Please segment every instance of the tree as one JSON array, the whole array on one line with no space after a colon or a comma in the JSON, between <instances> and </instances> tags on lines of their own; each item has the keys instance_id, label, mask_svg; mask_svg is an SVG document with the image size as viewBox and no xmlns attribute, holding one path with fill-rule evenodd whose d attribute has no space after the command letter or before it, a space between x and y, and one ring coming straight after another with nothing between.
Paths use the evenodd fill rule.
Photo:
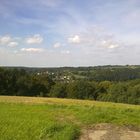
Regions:
<instances>
[{"instance_id":1,"label":"tree","mask_svg":"<svg viewBox=\"0 0 140 140\"><path fill-rule=\"evenodd\" d=\"M140 104L140 84L136 85L134 87L130 87L128 90L128 103L133 104Z\"/></svg>"},{"instance_id":2,"label":"tree","mask_svg":"<svg viewBox=\"0 0 140 140\"><path fill-rule=\"evenodd\" d=\"M105 100L109 101L118 102L122 102L126 103L127 101L127 85L124 83L115 83L113 84L112 84L108 90L108 92L105 98Z\"/></svg>"},{"instance_id":3,"label":"tree","mask_svg":"<svg viewBox=\"0 0 140 140\"><path fill-rule=\"evenodd\" d=\"M85 81L77 81L72 83L71 83L67 86L67 90L68 98L72 98L83 99L94 99L94 90L95 90L91 84L89 82Z\"/></svg>"},{"instance_id":4,"label":"tree","mask_svg":"<svg viewBox=\"0 0 140 140\"><path fill-rule=\"evenodd\" d=\"M62 83L56 83L52 88L49 95L52 97L64 98L67 97L66 86L66 84Z\"/></svg>"}]
</instances>

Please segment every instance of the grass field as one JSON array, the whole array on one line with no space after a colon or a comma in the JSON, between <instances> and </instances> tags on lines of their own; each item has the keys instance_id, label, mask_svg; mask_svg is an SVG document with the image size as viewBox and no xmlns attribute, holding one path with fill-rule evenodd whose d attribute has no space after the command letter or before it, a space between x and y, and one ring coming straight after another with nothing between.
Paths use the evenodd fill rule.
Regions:
<instances>
[{"instance_id":1,"label":"grass field","mask_svg":"<svg viewBox=\"0 0 140 140\"><path fill-rule=\"evenodd\" d=\"M123 104L108 103L91 101L78 100L66 99L46 98L30 97L20 97L0 96L0 140L73 140L78 138L80 134L80 130L85 127L93 125L99 123L110 123L118 125L130 125L140 127L140 106Z\"/></svg>"}]
</instances>

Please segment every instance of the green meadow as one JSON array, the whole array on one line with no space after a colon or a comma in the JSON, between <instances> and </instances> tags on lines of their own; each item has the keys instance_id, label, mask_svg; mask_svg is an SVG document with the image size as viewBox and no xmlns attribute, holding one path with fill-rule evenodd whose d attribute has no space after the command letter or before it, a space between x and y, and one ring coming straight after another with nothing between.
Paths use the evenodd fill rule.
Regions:
<instances>
[{"instance_id":1,"label":"green meadow","mask_svg":"<svg viewBox=\"0 0 140 140\"><path fill-rule=\"evenodd\" d=\"M140 106L136 105L121 104L98 102L86 100L61 99L53 98L26 97L0 96L0 140L74 140L79 138L82 128L94 125L100 123L109 123L117 125L124 125L136 127L140 127Z\"/></svg>"}]
</instances>

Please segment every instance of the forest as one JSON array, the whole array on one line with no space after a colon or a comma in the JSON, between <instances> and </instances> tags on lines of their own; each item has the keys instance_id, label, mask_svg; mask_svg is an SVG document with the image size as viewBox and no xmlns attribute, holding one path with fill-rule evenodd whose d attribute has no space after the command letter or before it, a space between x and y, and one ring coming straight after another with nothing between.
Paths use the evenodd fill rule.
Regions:
<instances>
[{"instance_id":1,"label":"forest","mask_svg":"<svg viewBox=\"0 0 140 140\"><path fill-rule=\"evenodd\" d=\"M113 102L133 104L140 104L140 66L121 66L123 67L117 66L104 66L102 67L68 68L50 68L46 69L36 68L16 68L0 67L0 95L27 96L51 97L64 98L81 99L85 99L101 101Z\"/></svg>"}]
</instances>

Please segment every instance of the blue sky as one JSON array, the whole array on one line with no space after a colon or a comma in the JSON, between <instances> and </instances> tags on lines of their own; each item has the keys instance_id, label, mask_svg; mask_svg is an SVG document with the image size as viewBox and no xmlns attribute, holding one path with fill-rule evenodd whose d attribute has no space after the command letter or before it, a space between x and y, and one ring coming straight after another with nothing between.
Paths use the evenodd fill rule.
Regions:
<instances>
[{"instance_id":1,"label":"blue sky","mask_svg":"<svg viewBox=\"0 0 140 140\"><path fill-rule=\"evenodd\" d=\"M0 0L0 66L33 66L37 67L74 66L88 66L118 64L139 64L140 56L140 0Z\"/></svg>"}]
</instances>

